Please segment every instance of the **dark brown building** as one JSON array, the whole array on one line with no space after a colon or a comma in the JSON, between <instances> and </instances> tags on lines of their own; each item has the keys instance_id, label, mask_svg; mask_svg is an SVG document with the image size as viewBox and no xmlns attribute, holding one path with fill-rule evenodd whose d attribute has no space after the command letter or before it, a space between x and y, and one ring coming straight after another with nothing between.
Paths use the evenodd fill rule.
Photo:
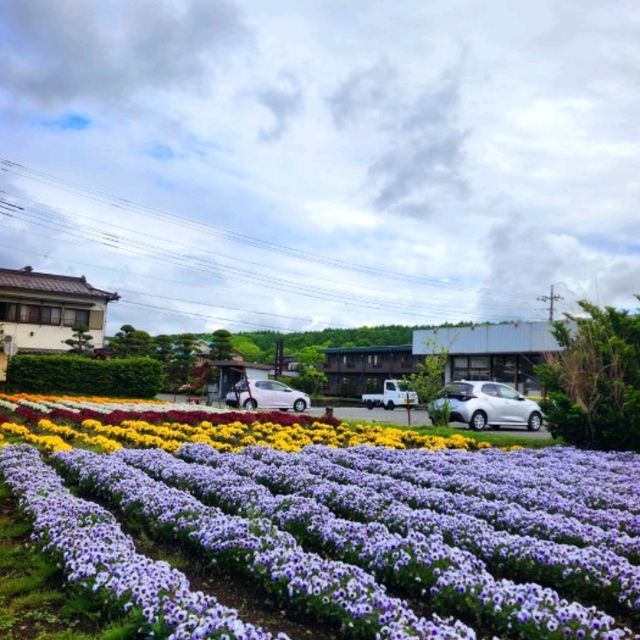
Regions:
<instances>
[{"instance_id":1,"label":"dark brown building","mask_svg":"<svg viewBox=\"0 0 640 640\"><path fill-rule=\"evenodd\" d=\"M379 346L371 347L345 347L329 348L324 350L325 358L322 368L328 379L326 390L327 395L344 396L359 396L365 393L382 393L384 379L399 379L406 375L417 372L417 363L424 361L424 356L412 356L412 344L402 345Z\"/></svg>"}]
</instances>

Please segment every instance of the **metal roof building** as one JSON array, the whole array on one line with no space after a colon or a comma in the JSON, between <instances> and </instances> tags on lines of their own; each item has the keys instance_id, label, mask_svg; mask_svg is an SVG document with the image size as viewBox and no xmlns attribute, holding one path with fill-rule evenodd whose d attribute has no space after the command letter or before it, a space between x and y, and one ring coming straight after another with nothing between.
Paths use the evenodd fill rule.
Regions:
<instances>
[{"instance_id":1,"label":"metal roof building","mask_svg":"<svg viewBox=\"0 0 640 640\"><path fill-rule=\"evenodd\" d=\"M491 380L511 384L523 393L539 393L540 386L535 373L535 366L543 363L547 354L560 351L560 347L550 331L551 325L546 321L478 325L469 327L443 327L427 330L415 330L413 336L413 354L423 356L444 351L449 354L445 371L445 380ZM574 323L567 321L571 330Z\"/></svg>"},{"instance_id":2,"label":"metal roof building","mask_svg":"<svg viewBox=\"0 0 640 640\"><path fill-rule=\"evenodd\" d=\"M445 350L451 355L462 354L540 353L558 352L560 348L550 331L550 324L546 321L539 322L524 322L480 325L469 327L448 327L425 330L415 330L413 336L413 353L417 355L425 355Z\"/></svg>"}]
</instances>

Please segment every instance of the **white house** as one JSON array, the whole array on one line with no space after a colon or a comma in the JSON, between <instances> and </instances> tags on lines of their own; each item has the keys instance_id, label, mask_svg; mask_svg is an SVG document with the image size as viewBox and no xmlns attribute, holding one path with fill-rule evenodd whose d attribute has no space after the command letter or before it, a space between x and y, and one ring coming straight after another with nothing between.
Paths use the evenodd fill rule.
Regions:
<instances>
[{"instance_id":1,"label":"white house","mask_svg":"<svg viewBox=\"0 0 640 640\"><path fill-rule=\"evenodd\" d=\"M6 365L10 355L17 352L38 353L62 353L70 350L65 340L72 337L72 327L80 323L88 326L96 348L103 348L108 303L119 299L118 294L100 290L90 285L84 276L78 277L36 272L29 266L18 270L0 269L0 369L0 381L6 380Z\"/></svg>"}]
</instances>

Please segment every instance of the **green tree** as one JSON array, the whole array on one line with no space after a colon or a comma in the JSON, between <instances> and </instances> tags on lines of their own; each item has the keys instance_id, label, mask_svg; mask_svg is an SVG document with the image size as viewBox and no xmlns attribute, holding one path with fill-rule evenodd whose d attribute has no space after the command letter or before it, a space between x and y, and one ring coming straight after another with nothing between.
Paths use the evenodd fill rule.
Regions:
<instances>
[{"instance_id":1,"label":"green tree","mask_svg":"<svg viewBox=\"0 0 640 640\"><path fill-rule=\"evenodd\" d=\"M145 356L151 355L153 349L151 336L145 331L136 329L131 325L125 323L110 341L109 345L113 353L113 357L118 358Z\"/></svg>"},{"instance_id":2,"label":"green tree","mask_svg":"<svg viewBox=\"0 0 640 640\"><path fill-rule=\"evenodd\" d=\"M542 403L552 435L577 446L610 450L629 450L640 451L640 315L609 307L602 309L582 299L579 303L586 317L567 316L575 322L575 332L562 322L553 323L552 331L563 351L547 356L546 363L537 367L536 371L548 393L548 398Z\"/></svg>"},{"instance_id":3,"label":"green tree","mask_svg":"<svg viewBox=\"0 0 640 640\"><path fill-rule=\"evenodd\" d=\"M173 356L168 368L168 378L171 385L174 389L189 382L191 370L195 364L196 360L195 344L197 337L193 334L188 333L179 335L174 347Z\"/></svg>"},{"instance_id":4,"label":"green tree","mask_svg":"<svg viewBox=\"0 0 640 640\"><path fill-rule=\"evenodd\" d=\"M310 394L312 398L318 398L321 396L322 390L328 381L327 377L325 373L313 367L307 366L301 369L297 377L297 382L301 390L305 391Z\"/></svg>"},{"instance_id":5,"label":"green tree","mask_svg":"<svg viewBox=\"0 0 640 640\"><path fill-rule=\"evenodd\" d=\"M253 362L265 362L265 354L261 349L250 337L242 335L236 334L231 336L231 343L233 351L240 353L246 361Z\"/></svg>"},{"instance_id":6,"label":"green tree","mask_svg":"<svg viewBox=\"0 0 640 640\"><path fill-rule=\"evenodd\" d=\"M211 351L210 354L213 359L218 360L230 360L233 354L233 349L231 340L232 334L227 330L223 329L219 329L212 334L212 339L210 346Z\"/></svg>"},{"instance_id":7,"label":"green tree","mask_svg":"<svg viewBox=\"0 0 640 640\"><path fill-rule=\"evenodd\" d=\"M306 367L318 367L323 363L325 358L323 349L328 345L309 345L299 350L296 357L301 366Z\"/></svg>"},{"instance_id":8,"label":"green tree","mask_svg":"<svg viewBox=\"0 0 640 640\"><path fill-rule=\"evenodd\" d=\"M445 348L441 347L434 341L429 341L426 346L432 353L426 356L424 362L417 365L418 372L402 377L409 388L417 393L421 403L426 404L429 408L430 416L434 424L448 424L450 412L447 402L439 412L432 411L431 405L440 396L444 383L446 365L448 358L448 352Z\"/></svg>"},{"instance_id":9,"label":"green tree","mask_svg":"<svg viewBox=\"0 0 640 640\"><path fill-rule=\"evenodd\" d=\"M71 347L69 351L71 353L82 355L88 355L92 353L94 348L93 341L93 337L89 332L88 326L81 324L77 324L72 327L73 334L71 338L65 340L64 342Z\"/></svg>"},{"instance_id":10,"label":"green tree","mask_svg":"<svg viewBox=\"0 0 640 640\"><path fill-rule=\"evenodd\" d=\"M323 387L327 384L328 380L326 374L318 368L324 361L324 356L323 349L326 345L310 345L301 349L297 354L297 358L299 365L298 383L301 389L308 392L314 398L318 398L321 394Z\"/></svg>"},{"instance_id":11,"label":"green tree","mask_svg":"<svg viewBox=\"0 0 640 640\"><path fill-rule=\"evenodd\" d=\"M154 359L158 360L166 366L172 362L174 358L174 343L171 337L167 335L162 334L152 338L151 355Z\"/></svg>"}]
</instances>

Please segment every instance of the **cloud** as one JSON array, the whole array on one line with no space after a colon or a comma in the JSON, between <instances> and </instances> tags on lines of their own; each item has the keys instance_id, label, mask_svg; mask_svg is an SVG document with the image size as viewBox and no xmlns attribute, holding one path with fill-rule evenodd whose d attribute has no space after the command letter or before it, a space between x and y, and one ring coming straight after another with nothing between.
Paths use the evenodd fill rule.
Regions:
<instances>
[{"instance_id":1,"label":"cloud","mask_svg":"<svg viewBox=\"0 0 640 640\"><path fill-rule=\"evenodd\" d=\"M397 84L398 76L397 72L387 60L383 60L370 67L363 69L354 70L349 76L333 93L328 99L328 103L336 128L341 129L357 121L364 116L371 114L381 115L392 106L393 95L399 90Z\"/></svg>"},{"instance_id":2,"label":"cloud","mask_svg":"<svg viewBox=\"0 0 640 640\"><path fill-rule=\"evenodd\" d=\"M133 2L98 4L85 0L32 1L8 0L0 4L0 84L14 95L29 99L40 105L49 106L81 99L87 99L110 104L126 102L148 91L203 90L209 86L213 70L250 36L237 7L229 0L191 0L182 4L162 0L137 0Z\"/></svg>"},{"instance_id":3,"label":"cloud","mask_svg":"<svg viewBox=\"0 0 640 640\"><path fill-rule=\"evenodd\" d=\"M640 282L640 255L633 251L626 253L619 252L613 257L608 253L603 253L584 243L572 233L555 231L539 224L534 214L512 214L491 228L486 243L485 258L490 270L485 282L487 289L512 295L514 300L522 300L522 310L529 308L532 314L536 307L539 314L545 315L549 302L537 301L538 297L548 295L550 285L555 284L555 293L563 297L556 305L559 314L565 311L575 313L580 311L576 300L588 299L594 302L634 307L632 294L636 292L629 283ZM480 296L478 304L479 312L483 314L490 312L493 304L489 291Z\"/></svg>"},{"instance_id":4,"label":"cloud","mask_svg":"<svg viewBox=\"0 0 640 640\"><path fill-rule=\"evenodd\" d=\"M284 79L283 86L266 88L255 93L260 104L269 110L274 120L272 127L260 129L259 138L264 142L272 142L280 139L289 127L291 119L301 112L303 101L303 92L295 78L288 76Z\"/></svg>"},{"instance_id":5,"label":"cloud","mask_svg":"<svg viewBox=\"0 0 640 640\"><path fill-rule=\"evenodd\" d=\"M279 298L278 313L344 325L513 317L545 318L544 304L535 300L554 282L566 301L583 295L607 303L637 306L625 291L633 292L638 276L640 133L638 82L638 26L634 0L616 0L605 9L593 0L559 6L552 0L500 4L435 1L402 5L301 2L276 11L270 3L227 0L156 1L8 0L0 3L0 145L11 159L56 177L56 182L21 177L16 182L30 198L69 210L68 229L84 229L83 213L115 227L135 224L137 244L153 242L180 252L183 260L119 253L112 247L46 232L35 223L1 227L0 242L19 249L9 266L32 265L60 272L83 271L96 286L131 289L169 298L206 301L207 308L159 298L161 306L235 320L267 322L253 311L271 308ZM206 318L160 313L121 301L111 316L116 327L127 322L154 332L205 326ZM135 202L249 237L246 243L233 242L228 234L131 213L125 202ZM60 135L68 115L91 120L80 135ZM56 188L68 180L94 189L87 200ZM192 267L189 255L215 261L224 277ZM108 206L95 201L97 190L123 198ZM289 328L309 326L304 320L270 319ZM269 243L293 248L289 255L268 249ZM243 309L244 313L216 308L216 304ZM409 276L388 278L380 269ZM365 295L374 306L359 306ZM343 268L357 262L364 270Z\"/></svg>"},{"instance_id":6,"label":"cloud","mask_svg":"<svg viewBox=\"0 0 640 640\"><path fill-rule=\"evenodd\" d=\"M442 206L448 198L463 198L470 189L463 175L464 147L467 134L459 122L460 84L459 70L453 66L416 93L415 88L402 81L400 74L388 61L383 60L368 68L354 71L339 86L327 100L337 130L361 129L363 125L378 128L379 141L366 173L366 191L370 194L372 206L379 211L416 217L427 217Z\"/></svg>"}]
</instances>

